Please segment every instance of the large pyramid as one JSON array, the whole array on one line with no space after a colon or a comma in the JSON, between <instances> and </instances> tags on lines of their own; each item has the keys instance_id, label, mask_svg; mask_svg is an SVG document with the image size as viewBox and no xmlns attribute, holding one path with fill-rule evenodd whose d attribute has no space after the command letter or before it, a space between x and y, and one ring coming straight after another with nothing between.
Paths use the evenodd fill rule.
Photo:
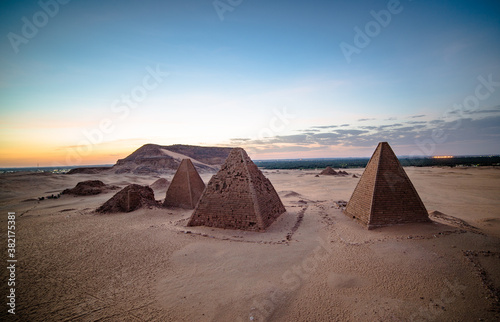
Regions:
<instances>
[{"instance_id":1,"label":"large pyramid","mask_svg":"<svg viewBox=\"0 0 500 322\"><path fill-rule=\"evenodd\" d=\"M197 226L201 225L222 228L263 231L286 210L273 186L252 161L244 150L240 148L235 148L231 152L218 173L211 178L198 204L189 221L187 226Z\"/></svg>"},{"instance_id":2,"label":"large pyramid","mask_svg":"<svg viewBox=\"0 0 500 322\"><path fill-rule=\"evenodd\" d=\"M420 222L429 222L430 220L425 207L413 185L402 167L393 151L387 142L379 143L355 189L345 210L346 214L358 220L369 229L396 224Z\"/></svg>"},{"instance_id":3,"label":"large pyramid","mask_svg":"<svg viewBox=\"0 0 500 322\"><path fill-rule=\"evenodd\" d=\"M166 207L177 207L189 209L194 209L205 188L205 185L192 163L190 159L183 159L177 170L167 191L165 200L163 205Z\"/></svg>"}]
</instances>

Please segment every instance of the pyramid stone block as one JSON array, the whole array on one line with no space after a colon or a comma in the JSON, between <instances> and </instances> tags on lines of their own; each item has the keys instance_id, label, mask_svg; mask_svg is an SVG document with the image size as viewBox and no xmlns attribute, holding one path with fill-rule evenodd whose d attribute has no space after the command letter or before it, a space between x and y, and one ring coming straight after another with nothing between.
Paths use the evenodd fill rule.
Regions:
<instances>
[{"instance_id":1,"label":"pyramid stone block","mask_svg":"<svg viewBox=\"0 0 500 322\"><path fill-rule=\"evenodd\" d=\"M417 192L400 163L393 151L387 142L380 142L366 167L364 172L357 185L345 210L346 215L351 216L370 229L389 225L430 221L425 207Z\"/></svg>"},{"instance_id":2,"label":"pyramid stone block","mask_svg":"<svg viewBox=\"0 0 500 322\"><path fill-rule=\"evenodd\" d=\"M166 193L166 197L163 205L166 207L178 207L188 209L194 209L202 194L205 188L205 185L192 163L190 159L183 159L176 172Z\"/></svg>"},{"instance_id":3,"label":"pyramid stone block","mask_svg":"<svg viewBox=\"0 0 500 322\"><path fill-rule=\"evenodd\" d=\"M252 161L244 150L240 148L235 148L231 152L218 173L212 177L188 223L188 226L197 226L201 225L222 228L248 230L263 231L286 210L271 182L267 179Z\"/></svg>"}]
</instances>

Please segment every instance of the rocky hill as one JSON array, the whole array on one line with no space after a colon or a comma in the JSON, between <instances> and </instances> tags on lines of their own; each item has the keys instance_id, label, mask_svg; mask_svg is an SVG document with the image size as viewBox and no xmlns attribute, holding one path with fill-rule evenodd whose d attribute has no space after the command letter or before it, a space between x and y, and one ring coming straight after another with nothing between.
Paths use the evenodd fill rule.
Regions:
<instances>
[{"instance_id":1,"label":"rocky hill","mask_svg":"<svg viewBox=\"0 0 500 322\"><path fill-rule=\"evenodd\" d=\"M175 145L163 146L155 144L146 144L141 147L125 158L119 159L115 165L111 167L92 167L72 169L68 174L97 174L102 172L119 174L124 173L128 173L148 175L155 174L170 174L175 172L183 159L189 158L199 173L209 172L216 172L224 162L232 148L214 147L207 147L187 145Z\"/></svg>"},{"instance_id":2,"label":"rocky hill","mask_svg":"<svg viewBox=\"0 0 500 322\"><path fill-rule=\"evenodd\" d=\"M185 145L176 145L164 146L153 144L146 144L135 151L124 159L120 159L109 171L116 173L152 174L171 173L175 171L183 159L190 158L192 162L199 172L208 172L217 171L219 166L224 162L232 148L208 147Z\"/></svg>"}]
</instances>

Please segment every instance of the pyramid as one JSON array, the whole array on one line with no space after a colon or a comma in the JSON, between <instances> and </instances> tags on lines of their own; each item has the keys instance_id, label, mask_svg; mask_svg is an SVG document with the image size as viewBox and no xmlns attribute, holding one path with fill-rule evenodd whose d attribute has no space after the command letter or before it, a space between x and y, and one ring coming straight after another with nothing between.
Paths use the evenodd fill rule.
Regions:
<instances>
[{"instance_id":1,"label":"pyramid","mask_svg":"<svg viewBox=\"0 0 500 322\"><path fill-rule=\"evenodd\" d=\"M345 210L346 214L356 219L369 229L396 224L423 222L429 222L430 220L425 207L414 187L393 151L387 142L380 142L366 167L364 172L357 185Z\"/></svg>"},{"instance_id":2,"label":"pyramid","mask_svg":"<svg viewBox=\"0 0 500 322\"><path fill-rule=\"evenodd\" d=\"M235 148L231 152L218 173L212 177L188 223L188 226L197 226L201 225L221 228L263 231L282 214L286 211L284 206L272 184L262 173L252 161L244 150L240 148Z\"/></svg>"},{"instance_id":3,"label":"pyramid","mask_svg":"<svg viewBox=\"0 0 500 322\"><path fill-rule=\"evenodd\" d=\"M194 209L205 188L205 185L192 163L190 159L183 159L177 170L167 191L165 200L163 206L168 207L177 207L189 209Z\"/></svg>"},{"instance_id":4,"label":"pyramid","mask_svg":"<svg viewBox=\"0 0 500 322\"><path fill-rule=\"evenodd\" d=\"M334 169L329 166L328 166L319 174L324 175L336 175L338 174Z\"/></svg>"}]
</instances>

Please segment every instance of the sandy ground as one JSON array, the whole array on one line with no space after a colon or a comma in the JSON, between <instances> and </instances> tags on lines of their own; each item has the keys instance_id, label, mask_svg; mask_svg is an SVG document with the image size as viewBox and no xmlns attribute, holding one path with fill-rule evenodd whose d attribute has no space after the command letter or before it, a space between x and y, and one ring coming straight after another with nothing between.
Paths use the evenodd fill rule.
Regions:
<instances>
[{"instance_id":1,"label":"sandy ground","mask_svg":"<svg viewBox=\"0 0 500 322\"><path fill-rule=\"evenodd\" d=\"M63 196L59 199L38 201L38 197L58 193L80 181L96 179L122 187L129 183L152 184L158 177L123 175L105 175L4 174L0 176L0 192L2 259L5 266L7 256L7 212L16 212L16 316L9 315L5 303L0 310L0 319L27 321L151 321L453 321L499 321L499 301L493 296L500 288L500 169L488 168L406 168L428 211L438 211L451 217L440 216L433 223L390 227L368 231L344 215L334 202L338 200L348 200L359 178L314 176L318 171L264 171L278 191L287 210L265 233L248 232L200 227L185 227L192 211L177 209L141 209L131 213L97 215L93 211L115 193L84 197ZM4 299L8 294L8 270L1 269L1 293ZM163 190L154 192L158 201L166 196ZM203 174L203 180L207 183L211 174ZM348 171L360 175L362 168Z\"/></svg>"}]
</instances>

